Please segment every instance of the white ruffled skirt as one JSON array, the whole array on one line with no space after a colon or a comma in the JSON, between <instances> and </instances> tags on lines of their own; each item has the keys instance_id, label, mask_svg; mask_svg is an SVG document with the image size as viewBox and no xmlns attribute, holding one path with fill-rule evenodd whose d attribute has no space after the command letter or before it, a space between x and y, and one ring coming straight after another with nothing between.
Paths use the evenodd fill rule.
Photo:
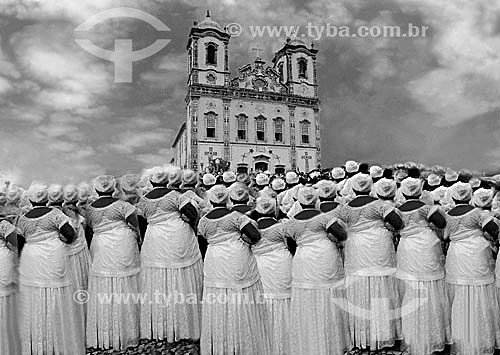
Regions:
<instances>
[{"instance_id":1,"label":"white ruffled skirt","mask_svg":"<svg viewBox=\"0 0 500 355\"><path fill-rule=\"evenodd\" d=\"M106 349L122 350L132 346L136 346L139 341L139 322L140 304L142 301L139 297L139 274L122 277L110 277L90 275L88 291L89 299L87 305L87 314L86 333L87 347Z\"/></svg>"},{"instance_id":2,"label":"white ruffled skirt","mask_svg":"<svg viewBox=\"0 0 500 355\"><path fill-rule=\"evenodd\" d=\"M19 332L16 311L17 309L16 294L12 294L7 296L0 296L0 354L13 355L21 355L21 345L18 330Z\"/></svg>"},{"instance_id":3,"label":"white ruffled skirt","mask_svg":"<svg viewBox=\"0 0 500 355\"><path fill-rule=\"evenodd\" d=\"M345 312L346 307L345 290L343 285L335 288L311 289L292 287L291 312L291 347L294 355L343 355L345 351L351 348L348 324Z\"/></svg>"},{"instance_id":4,"label":"white ruffled skirt","mask_svg":"<svg viewBox=\"0 0 500 355\"><path fill-rule=\"evenodd\" d=\"M270 340L272 348L271 354L276 355L287 355L291 354L291 338L290 334L291 324L291 298L266 298L265 302L268 312L268 316L270 335Z\"/></svg>"},{"instance_id":5,"label":"white ruffled skirt","mask_svg":"<svg viewBox=\"0 0 500 355\"><path fill-rule=\"evenodd\" d=\"M412 355L429 355L435 352L443 351L446 344L451 344L451 331L450 306L445 281L442 279L431 281L420 281L400 280L400 289L402 300L401 314L403 342L401 347Z\"/></svg>"},{"instance_id":6,"label":"white ruffled skirt","mask_svg":"<svg viewBox=\"0 0 500 355\"><path fill-rule=\"evenodd\" d=\"M201 303L203 287L203 262L201 258L192 265L181 268L159 268L143 267L140 276L141 290L147 297L147 301L141 308L140 322L141 338L167 341L172 342L184 339L199 339L201 331L201 317L202 307Z\"/></svg>"},{"instance_id":7,"label":"white ruffled skirt","mask_svg":"<svg viewBox=\"0 0 500 355\"><path fill-rule=\"evenodd\" d=\"M20 285L19 290L19 320L22 351L22 355L73 354L85 354L85 344L81 327L82 323L78 318L78 314L75 310L73 299L73 286L53 288L45 288Z\"/></svg>"},{"instance_id":8,"label":"white ruffled skirt","mask_svg":"<svg viewBox=\"0 0 500 355\"><path fill-rule=\"evenodd\" d=\"M399 280L391 276L364 276L346 275L347 301L347 306L351 338L355 347L364 349L368 347L373 351L381 349L385 347L394 347L396 340L401 339L400 299L398 286Z\"/></svg>"},{"instance_id":9,"label":"white ruffled skirt","mask_svg":"<svg viewBox=\"0 0 500 355\"><path fill-rule=\"evenodd\" d=\"M75 292L86 291L88 287L88 281L90 262L90 254L88 249L84 248L79 252L75 254L69 255L69 263L71 267L72 271L72 285L74 286ZM79 318L83 322L81 327L85 338L86 318L86 304L83 302L79 303L75 302L75 306L76 310L79 314Z\"/></svg>"},{"instance_id":10,"label":"white ruffled skirt","mask_svg":"<svg viewBox=\"0 0 500 355\"><path fill-rule=\"evenodd\" d=\"M496 300L495 289L494 284L484 285L459 285L447 283L451 308L451 318L452 354L461 355L480 355L493 354L495 348L496 340L500 338L500 325L499 312Z\"/></svg>"},{"instance_id":11,"label":"white ruffled skirt","mask_svg":"<svg viewBox=\"0 0 500 355\"><path fill-rule=\"evenodd\" d=\"M251 286L242 289L234 288L217 288L204 286L203 293L202 329L200 344L200 355L250 354L254 355L272 355L268 325L268 315L263 296L263 288L260 280Z\"/></svg>"}]
</instances>

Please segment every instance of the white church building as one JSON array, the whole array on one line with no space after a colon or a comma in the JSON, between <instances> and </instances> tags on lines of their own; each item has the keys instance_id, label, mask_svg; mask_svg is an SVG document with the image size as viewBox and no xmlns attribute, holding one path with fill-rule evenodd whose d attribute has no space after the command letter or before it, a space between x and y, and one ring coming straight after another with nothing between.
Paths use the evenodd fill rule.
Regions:
<instances>
[{"instance_id":1,"label":"white church building","mask_svg":"<svg viewBox=\"0 0 500 355\"><path fill-rule=\"evenodd\" d=\"M191 28L187 45L189 74L186 100L187 118L175 138L173 145L175 164L201 171L218 159L230 162L231 169L243 172L262 171L283 172L289 168L307 172L319 166L321 156L318 87L316 69L317 49L297 39L288 39L272 58L272 66L268 66L258 55L254 62L238 69L237 77L231 78L229 68L230 36L223 27L212 20L208 11L206 18Z\"/></svg>"}]
</instances>

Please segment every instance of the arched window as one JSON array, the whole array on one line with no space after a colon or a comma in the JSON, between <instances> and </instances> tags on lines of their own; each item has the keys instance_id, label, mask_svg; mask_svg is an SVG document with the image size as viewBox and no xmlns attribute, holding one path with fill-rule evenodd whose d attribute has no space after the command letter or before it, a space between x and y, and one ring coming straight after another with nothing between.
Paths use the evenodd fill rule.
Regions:
<instances>
[{"instance_id":1,"label":"arched window","mask_svg":"<svg viewBox=\"0 0 500 355\"><path fill-rule=\"evenodd\" d=\"M247 116L244 114L239 114L237 117L237 136L238 140L246 140L247 138Z\"/></svg>"},{"instance_id":2,"label":"arched window","mask_svg":"<svg viewBox=\"0 0 500 355\"><path fill-rule=\"evenodd\" d=\"M217 65L217 44L211 42L207 44L206 45L206 64L209 65Z\"/></svg>"},{"instance_id":3,"label":"arched window","mask_svg":"<svg viewBox=\"0 0 500 355\"><path fill-rule=\"evenodd\" d=\"M206 134L207 138L216 138L216 117L217 115L213 112L209 112L205 114L206 118Z\"/></svg>"},{"instance_id":4,"label":"arched window","mask_svg":"<svg viewBox=\"0 0 500 355\"><path fill-rule=\"evenodd\" d=\"M299 78L307 78L307 60L304 58L299 58L298 61L298 69L299 75L298 73Z\"/></svg>"},{"instance_id":5,"label":"arched window","mask_svg":"<svg viewBox=\"0 0 500 355\"><path fill-rule=\"evenodd\" d=\"M310 141L309 136L310 126L310 122L306 120L302 121L301 122L301 135L302 139L301 140L303 144L309 144Z\"/></svg>"},{"instance_id":6,"label":"arched window","mask_svg":"<svg viewBox=\"0 0 500 355\"><path fill-rule=\"evenodd\" d=\"M284 121L283 118L279 117L278 117L274 119L274 126L275 138L275 142L283 142L283 125Z\"/></svg>"},{"instance_id":7,"label":"arched window","mask_svg":"<svg viewBox=\"0 0 500 355\"><path fill-rule=\"evenodd\" d=\"M263 115L256 117L256 133L257 141L265 141L265 121L266 119Z\"/></svg>"},{"instance_id":8,"label":"arched window","mask_svg":"<svg viewBox=\"0 0 500 355\"><path fill-rule=\"evenodd\" d=\"M284 79L284 65L282 61L281 63L279 63L278 67L278 71L280 79L281 83L282 82L286 81Z\"/></svg>"}]
</instances>

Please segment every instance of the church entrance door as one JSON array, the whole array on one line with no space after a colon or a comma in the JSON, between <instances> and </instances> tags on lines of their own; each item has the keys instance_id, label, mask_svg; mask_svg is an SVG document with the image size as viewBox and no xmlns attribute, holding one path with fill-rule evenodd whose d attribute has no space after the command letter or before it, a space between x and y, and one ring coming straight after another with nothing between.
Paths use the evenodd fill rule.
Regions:
<instances>
[{"instance_id":1,"label":"church entrance door","mask_svg":"<svg viewBox=\"0 0 500 355\"><path fill-rule=\"evenodd\" d=\"M269 163L260 161L255 163L255 171L260 171L264 172L264 171L268 170L268 164Z\"/></svg>"}]
</instances>

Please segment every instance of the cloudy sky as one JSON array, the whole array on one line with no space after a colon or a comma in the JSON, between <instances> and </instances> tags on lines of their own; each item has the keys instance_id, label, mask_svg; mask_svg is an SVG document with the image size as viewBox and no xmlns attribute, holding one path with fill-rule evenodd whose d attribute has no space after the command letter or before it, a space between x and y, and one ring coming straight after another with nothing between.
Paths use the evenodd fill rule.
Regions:
<instances>
[{"instance_id":1,"label":"cloudy sky","mask_svg":"<svg viewBox=\"0 0 500 355\"><path fill-rule=\"evenodd\" d=\"M235 74L238 67L254 60L253 47L263 47L262 57L268 61L286 38L252 38L248 26L269 25L305 26L309 24L346 26L377 25L427 25L429 29L426 38L322 38L315 45L319 48L318 73L320 81L323 163L325 167L340 164L349 158L386 163L409 160L454 167L487 170L500 168L500 2L496 0L469 1L421 0L256 0L252 1L136 0L0 0L0 173L24 185L35 179L50 182L77 182L100 173L122 174L169 161L172 138L185 118L186 40L193 21L203 19L206 9L211 9L213 19L224 25L235 22L242 25L243 33L230 41L230 70ZM172 41L156 55L133 64L133 83L114 83L114 64L91 55L76 44L75 38L87 38L100 47L113 50L115 39L132 38L134 50L146 47L159 38L167 38ZM102 11L121 6L135 7L154 15L172 30L160 33L140 20L117 18L97 24L89 33L75 33L74 29L88 18Z\"/></svg>"}]
</instances>

